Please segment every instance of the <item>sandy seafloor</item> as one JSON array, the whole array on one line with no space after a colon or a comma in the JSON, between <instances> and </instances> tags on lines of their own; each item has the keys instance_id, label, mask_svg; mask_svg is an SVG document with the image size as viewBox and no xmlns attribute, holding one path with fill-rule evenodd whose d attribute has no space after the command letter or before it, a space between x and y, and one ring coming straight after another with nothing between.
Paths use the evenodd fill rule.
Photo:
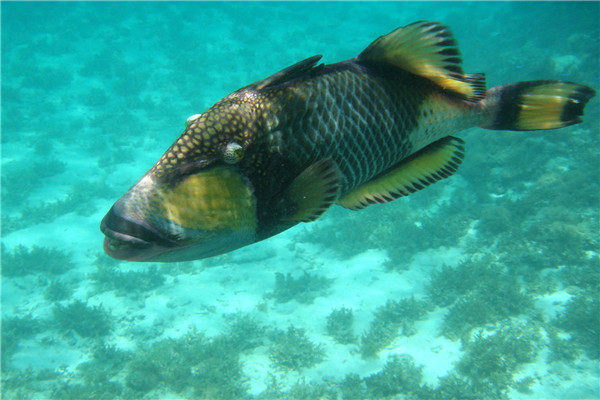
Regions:
<instances>
[{"instance_id":1,"label":"sandy seafloor","mask_svg":"<svg viewBox=\"0 0 600 400\"><path fill-rule=\"evenodd\" d=\"M465 72L486 72L488 86L522 80L565 79L599 89L600 3L409 3L142 3L102 3L2 2L2 395L6 399L196 398L315 399L428 398L599 399L598 309L599 109L597 97L588 104L584 123L552 132L496 132L475 128L459 134L467 141L467 158L456 175L408 198L354 212L336 206L316 223L299 225L273 238L220 257L188 263L159 265L113 262L103 252L99 222L111 205L154 163L182 131L186 117L201 112L227 94L306 57L322 53L327 64L355 56L378 36L417 20L441 21L451 27L462 49ZM352 312L354 343L338 344L327 328L331 312L343 308ZM410 310L385 314L382 309L409 303L424 309L413 317ZM197 348L181 345L185 336L198 338ZM381 341L373 355L367 352L368 341Z\"/></svg>"}]
</instances>

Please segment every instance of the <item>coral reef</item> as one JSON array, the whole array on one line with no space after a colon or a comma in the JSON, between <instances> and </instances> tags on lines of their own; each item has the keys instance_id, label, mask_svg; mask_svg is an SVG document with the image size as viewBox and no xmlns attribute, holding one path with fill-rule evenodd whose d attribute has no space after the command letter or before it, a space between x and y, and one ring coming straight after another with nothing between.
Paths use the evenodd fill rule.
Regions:
<instances>
[{"instance_id":1,"label":"coral reef","mask_svg":"<svg viewBox=\"0 0 600 400\"><path fill-rule=\"evenodd\" d=\"M32 274L45 274L57 275L65 273L74 267L70 255L57 249L42 247L34 245L31 249L21 245L16 246L12 252L8 252L2 244L2 275L5 277L15 277L24 276Z\"/></svg>"},{"instance_id":2,"label":"coral reef","mask_svg":"<svg viewBox=\"0 0 600 400\"><path fill-rule=\"evenodd\" d=\"M335 224L329 226L316 224L299 237L301 241L319 244L327 243L327 250L333 250L342 258L349 258L359 253L372 249L382 249L388 252L389 260L386 264L387 271L404 270L406 262L416 253L422 250L422 243L427 243L431 248L456 245L461 236L465 235L469 227L469 222L463 215L450 212L442 216L445 220L445 224L439 224L440 214L424 214L412 208L405 202L397 202L389 205L366 208L359 213L349 213L342 210L332 209L329 213L331 217L335 219ZM427 209L435 203L436 196L440 196L443 190L443 184L429 186L426 191L414 193L411 197L420 203L419 210ZM402 240L398 238L412 238L409 240Z\"/></svg>"},{"instance_id":3,"label":"coral reef","mask_svg":"<svg viewBox=\"0 0 600 400\"><path fill-rule=\"evenodd\" d=\"M339 388L340 394L343 400L361 400L365 398L366 387L365 386L362 378L358 374L352 373L346 375L343 380L339 383Z\"/></svg>"},{"instance_id":4,"label":"coral reef","mask_svg":"<svg viewBox=\"0 0 600 400\"><path fill-rule=\"evenodd\" d=\"M105 376L99 375L99 381L80 383L70 383L63 381L51 392L52 399L61 400L107 400L118 399L123 393L123 386L118 382L108 380Z\"/></svg>"},{"instance_id":5,"label":"coral reef","mask_svg":"<svg viewBox=\"0 0 600 400\"><path fill-rule=\"evenodd\" d=\"M239 354L229 339L223 336L219 336L209 339L202 334L191 331L178 339L166 339L145 347L142 351L136 352L135 357L127 368L126 385L132 397L139 398L159 385L175 393L183 393L191 390L197 398L220 400L239 399L244 397L246 392Z\"/></svg>"},{"instance_id":6,"label":"coral reef","mask_svg":"<svg viewBox=\"0 0 600 400\"><path fill-rule=\"evenodd\" d=\"M560 282L566 287L576 287L593 294L597 294L600 293L600 256L597 254L591 257L587 262L583 262L580 264L562 268L559 272Z\"/></svg>"},{"instance_id":7,"label":"coral reef","mask_svg":"<svg viewBox=\"0 0 600 400\"><path fill-rule=\"evenodd\" d=\"M29 314L22 317L11 317L7 318L3 317L1 323L2 331L0 336L1 340L1 365L3 372L9 369L11 357L13 356L18 349L19 343L20 341L28 338L42 331L45 326L43 322Z\"/></svg>"},{"instance_id":8,"label":"coral reef","mask_svg":"<svg viewBox=\"0 0 600 400\"><path fill-rule=\"evenodd\" d=\"M54 302L61 301L67 299L71 295L72 291L69 286L59 279L51 280L48 285L44 291L44 298L50 302Z\"/></svg>"},{"instance_id":9,"label":"coral reef","mask_svg":"<svg viewBox=\"0 0 600 400\"><path fill-rule=\"evenodd\" d=\"M314 274L310 274L304 271L302 275L295 279L290 273L285 274L278 272L275 275L275 287L273 291L267 294L267 298L274 298L277 303L285 303L294 300L304 304L309 304L313 302L316 297L323 296L334 280Z\"/></svg>"},{"instance_id":10,"label":"coral reef","mask_svg":"<svg viewBox=\"0 0 600 400\"><path fill-rule=\"evenodd\" d=\"M113 324L110 314L101 306L94 306L90 307L84 302L79 300L76 300L65 306L59 304L54 307L52 311L57 327L61 330L67 332L72 331L83 337L101 337L106 335L111 331Z\"/></svg>"},{"instance_id":11,"label":"coral reef","mask_svg":"<svg viewBox=\"0 0 600 400\"><path fill-rule=\"evenodd\" d=\"M256 319L251 315L238 312L234 314L229 314L224 316L226 323L226 328L223 334L231 342L232 346L240 352L243 352L251 350L263 344L266 329L258 323Z\"/></svg>"},{"instance_id":12,"label":"coral reef","mask_svg":"<svg viewBox=\"0 0 600 400\"><path fill-rule=\"evenodd\" d=\"M3 234L7 234L18 230L24 229L32 225L43 223L50 223L62 215L75 212L79 216L91 216L96 210L97 205L94 201L90 202L89 199L114 198L117 194L114 188L110 187L101 179L93 180L77 181L70 186L66 191L61 190L60 197L39 202L33 204L29 204L23 201L25 199L18 199L19 203L19 207L15 207L9 212L3 212L1 216L2 222ZM18 191L25 191L21 187Z\"/></svg>"},{"instance_id":13,"label":"coral reef","mask_svg":"<svg viewBox=\"0 0 600 400\"><path fill-rule=\"evenodd\" d=\"M456 371L469 379L470 390L490 399L503 398L513 382L513 375L521 364L534 361L538 351L541 336L537 328L524 324L514 323L508 320L497 325L492 332L481 329L475 332L472 338L463 342L462 346L465 353L456 365Z\"/></svg>"},{"instance_id":14,"label":"coral reef","mask_svg":"<svg viewBox=\"0 0 600 400\"><path fill-rule=\"evenodd\" d=\"M548 363L563 361L569 363L574 362L582 353L581 348L576 341L571 338L562 338L557 335L557 333L549 329L546 331L550 330L549 335L549 339L550 341L548 345L549 353L547 359Z\"/></svg>"},{"instance_id":15,"label":"coral reef","mask_svg":"<svg viewBox=\"0 0 600 400\"><path fill-rule=\"evenodd\" d=\"M159 287L164 284L166 278L159 271L157 265L151 265L144 271L123 271L110 265L105 265L100 263L96 263L97 270L88 277L103 291L115 290L118 296L135 296Z\"/></svg>"},{"instance_id":16,"label":"coral reef","mask_svg":"<svg viewBox=\"0 0 600 400\"><path fill-rule=\"evenodd\" d=\"M486 324L502 320L508 317L526 313L532 309L533 303L532 297L525 291L518 277L508 273L508 268L493 260L489 255L479 259L464 260L455 268L444 266L440 269L433 272L425 289L429 300L440 307L449 307L441 328L442 334L451 339L458 339L468 334L473 328L482 327Z\"/></svg>"},{"instance_id":17,"label":"coral reef","mask_svg":"<svg viewBox=\"0 0 600 400\"><path fill-rule=\"evenodd\" d=\"M291 324L286 331L276 330L270 333L271 343L269 347L269 357L275 368L282 370L294 370L299 371L305 368L309 368L323 361L325 357L325 353L320 344L315 344L306 337L304 329L296 328Z\"/></svg>"},{"instance_id":18,"label":"coral reef","mask_svg":"<svg viewBox=\"0 0 600 400\"><path fill-rule=\"evenodd\" d=\"M352 310L344 307L341 308L332 310L332 311L327 318L327 322L326 331L329 336L333 337L335 341L341 344L351 344L356 342L356 338L354 334L353 327L354 318Z\"/></svg>"},{"instance_id":19,"label":"coral reef","mask_svg":"<svg viewBox=\"0 0 600 400\"><path fill-rule=\"evenodd\" d=\"M403 394L408 396L418 394L421 388L422 374L422 366L415 365L414 360L409 355L393 355L388 358L382 370L365 378L364 381L366 388L367 398L374 399L382 399L391 398L396 395Z\"/></svg>"},{"instance_id":20,"label":"coral reef","mask_svg":"<svg viewBox=\"0 0 600 400\"><path fill-rule=\"evenodd\" d=\"M413 297L397 301L389 300L385 305L380 307L375 311L373 319L368 330L360 337L360 352L363 358L375 358L380 350L391 344L396 337L400 334L409 336L415 333L414 327L414 323L425 316L426 313L431 310L431 306L428 302L417 300Z\"/></svg>"},{"instance_id":21,"label":"coral reef","mask_svg":"<svg viewBox=\"0 0 600 400\"><path fill-rule=\"evenodd\" d=\"M5 369L3 366L2 373L2 389L4 398L25 399L34 399L41 398L40 393L51 394L47 397L54 399L63 399L60 397L51 395L53 391L53 387L57 385L65 385L62 381L64 377L61 372L56 370L27 368L22 370ZM88 396L86 397L80 397L77 399L92 399ZM75 397L68 397L66 398L75 400Z\"/></svg>"},{"instance_id":22,"label":"coral reef","mask_svg":"<svg viewBox=\"0 0 600 400\"><path fill-rule=\"evenodd\" d=\"M255 398L265 400L333 400L338 398L337 393L333 385L325 383L308 382L303 378L300 379L287 390L282 390L282 386L275 376L270 375L270 379L266 389Z\"/></svg>"},{"instance_id":23,"label":"coral reef","mask_svg":"<svg viewBox=\"0 0 600 400\"><path fill-rule=\"evenodd\" d=\"M429 280L425 285L426 295L429 301L438 306L442 307L446 307L452 304L461 296L468 292L476 283L481 275L486 270L481 270L473 263L463 261L456 268L444 265L439 269L432 271Z\"/></svg>"},{"instance_id":24,"label":"coral reef","mask_svg":"<svg viewBox=\"0 0 600 400\"><path fill-rule=\"evenodd\" d=\"M583 292L572 297L566 304L563 312L559 314L553 323L571 334L571 340L582 347L589 358L598 360L600 357L600 303L597 291Z\"/></svg>"}]
</instances>

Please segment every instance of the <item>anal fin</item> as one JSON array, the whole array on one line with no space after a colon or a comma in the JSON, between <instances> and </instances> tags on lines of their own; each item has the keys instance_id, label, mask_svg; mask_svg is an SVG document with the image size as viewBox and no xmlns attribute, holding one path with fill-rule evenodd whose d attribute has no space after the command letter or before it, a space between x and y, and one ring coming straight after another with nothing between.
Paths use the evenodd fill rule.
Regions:
<instances>
[{"instance_id":1,"label":"anal fin","mask_svg":"<svg viewBox=\"0 0 600 400\"><path fill-rule=\"evenodd\" d=\"M303 222L309 222L317 219L338 200L340 194L341 182L341 175L337 165L331 158L325 158L317 161L309 166L296 177L287 189L283 200L286 207L290 212L284 213L284 220Z\"/></svg>"},{"instance_id":2,"label":"anal fin","mask_svg":"<svg viewBox=\"0 0 600 400\"><path fill-rule=\"evenodd\" d=\"M447 136L425 147L382 174L350 191L339 200L338 204L346 208L356 210L361 209L371 204L390 202L400 197L409 195L453 174L461 163L464 157L464 143L462 139L451 136Z\"/></svg>"}]
</instances>

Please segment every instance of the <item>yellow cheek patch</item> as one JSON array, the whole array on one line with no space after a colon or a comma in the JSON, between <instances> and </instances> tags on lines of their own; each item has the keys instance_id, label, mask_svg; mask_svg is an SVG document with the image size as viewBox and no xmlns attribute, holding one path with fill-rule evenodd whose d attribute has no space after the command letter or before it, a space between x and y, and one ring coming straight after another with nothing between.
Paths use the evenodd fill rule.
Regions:
<instances>
[{"instance_id":1,"label":"yellow cheek patch","mask_svg":"<svg viewBox=\"0 0 600 400\"><path fill-rule=\"evenodd\" d=\"M244 183L240 174L231 169L225 168L215 168L191 176L179 184L172 190L167 190L159 196L161 207L164 211L164 218L186 228L204 230L215 230L226 229L235 231L256 230L256 206L254 197L249 187Z\"/></svg>"}]
</instances>

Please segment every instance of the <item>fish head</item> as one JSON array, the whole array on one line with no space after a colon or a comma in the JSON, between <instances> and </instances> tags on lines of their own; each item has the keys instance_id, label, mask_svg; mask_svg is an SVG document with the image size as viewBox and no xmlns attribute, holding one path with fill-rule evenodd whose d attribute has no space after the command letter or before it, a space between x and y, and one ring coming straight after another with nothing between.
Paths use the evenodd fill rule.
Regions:
<instances>
[{"instance_id":1,"label":"fish head","mask_svg":"<svg viewBox=\"0 0 600 400\"><path fill-rule=\"evenodd\" d=\"M149 171L114 204L101 222L101 231L105 234L104 249L108 255L117 259L135 261L163 261L168 262L194 260L224 253L256 241L256 200L253 186L243 170L245 151L252 141L253 123L251 102L243 96L233 94L223 99L205 112L188 118L185 130Z\"/></svg>"}]
</instances>

